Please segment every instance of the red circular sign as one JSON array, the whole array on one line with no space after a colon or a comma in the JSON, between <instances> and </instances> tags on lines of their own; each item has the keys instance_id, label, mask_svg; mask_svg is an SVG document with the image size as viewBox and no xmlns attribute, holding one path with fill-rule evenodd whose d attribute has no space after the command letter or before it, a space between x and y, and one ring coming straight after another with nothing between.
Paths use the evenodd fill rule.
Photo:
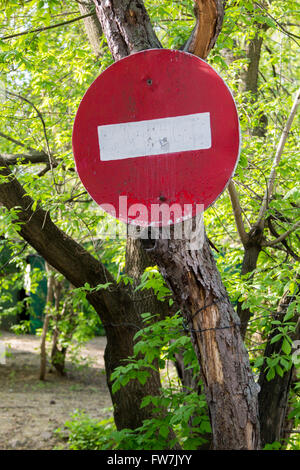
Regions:
<instances>
[{"instance_id":1,"label":"red circular sign","mask_svg":"<svg viewBox=\"0 0 300 470\"><path fill-rule=\"evenodd\" d=\"M108 212L126 223L135 223L139 225L165 225L178 222L195 215L212 204L225 188L235 169L238 160L240 141L238 115L232 95L222 79L211 66L197 57L187 53L162 49L154 49L133 54L111 65L94 81L82 99L75 120L73 132L73 149L78 173L83 184L94 200Z\"/></svg>"}]
</instances>

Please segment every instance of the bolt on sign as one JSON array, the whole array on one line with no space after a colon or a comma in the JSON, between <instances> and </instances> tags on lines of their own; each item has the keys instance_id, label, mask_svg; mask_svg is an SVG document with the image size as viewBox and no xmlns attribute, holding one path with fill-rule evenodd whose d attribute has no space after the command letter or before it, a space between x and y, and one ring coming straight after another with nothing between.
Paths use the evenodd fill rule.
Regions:
<instances>
[{"instance_id":1,"label":"bolt on sign","mask_svg":"<svg viewBox=\"0 0 300 470\"><path fill-rule=\"evenodd\" d=\"M94 81L83 97L75 118L72 142L77 171L84 186L93 199L108 212L124 222L145 226L163 226L180 222L195 215L212 204L224 190L234 172L238 161L240 145L239 122L235 103L231 93L224 81L210 65L192 54L164 49L152 49L133 54L111 65ZM160 211L161 205L168 207L170 211Z\"/></svg>"}]
</instances>

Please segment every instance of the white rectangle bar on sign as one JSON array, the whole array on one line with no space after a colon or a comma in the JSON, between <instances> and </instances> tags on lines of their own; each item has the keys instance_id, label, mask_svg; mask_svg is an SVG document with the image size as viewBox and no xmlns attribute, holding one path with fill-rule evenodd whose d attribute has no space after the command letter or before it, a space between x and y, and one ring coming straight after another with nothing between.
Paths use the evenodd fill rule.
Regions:
<instances>
[{"instance_id":1,"label":"white rectangle bar on sign","mask_svg":"<svg viewBox=\"0 0 300 470\"><path fill-rule=\"evenodd\" d=\"M107 161L155 155L167 154L171 153L207 149L211 148L211 135L210 112L202 113L158 119L98 126L98 135L101 161Z\"/></svg>"},{"instance_id":2,"label":"white rectangle bar on sign","mask_svg":"<svg viewBox=\"0 0 300 470\"><path fill-rule=\"evenodd\" d=\"M6 363L6 346L4 342L0 341L0 363L1 365L5 365Z\"/></svg>"}]
</instances>

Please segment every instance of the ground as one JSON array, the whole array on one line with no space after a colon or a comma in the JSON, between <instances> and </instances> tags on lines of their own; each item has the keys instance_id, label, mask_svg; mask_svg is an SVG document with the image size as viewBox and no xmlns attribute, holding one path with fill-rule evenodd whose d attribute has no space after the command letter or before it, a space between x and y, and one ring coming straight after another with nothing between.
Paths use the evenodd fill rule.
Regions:
<instances>
[{"instance_id":1,"label":"ground","mask_svg":"<svg viewBox=\"0 0 300 470\"><path fill-rule=\"evenodd\" d=\"M97 337L85 345L80 351L80 359L77 365L68 360L67 365L67 377L58 377L54 372L50 373L48 368L45 383L39 380L39 365L40 361L39 352L40 338L32 335L25 335L17 336L11 333L0 332L0 340L1 344L5 343L8 354L5 365L0 363L0 450L19 450L23 449L44 450L67 446L55 433L56 428L63 428L65 422L76 409L84 410L92 417L102 419L111 415L111 401L106 382L103 357L106 341L104 337Z\"/></svg>"}]
</instances>

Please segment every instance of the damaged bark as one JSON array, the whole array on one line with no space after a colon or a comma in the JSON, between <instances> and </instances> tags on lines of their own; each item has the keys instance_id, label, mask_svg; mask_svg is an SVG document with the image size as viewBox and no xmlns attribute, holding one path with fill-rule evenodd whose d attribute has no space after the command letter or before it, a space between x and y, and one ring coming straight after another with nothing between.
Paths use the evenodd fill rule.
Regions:
<instances>
[{"instance_id":1,"label":"damaged bark","mask_svg":"<svg viewBox=\"0 0 300 470\"><path fill-rule=\"evenodd\" d=\"M202 250L190 252L184 240L158 240L153 248L148 249L148 253L159 267L173 293L175 301L180 306L191 333L194 346L201 368L211 419L213 434L213 444L215 449L256 449L260 446L257 397L258 392L249 363L248 356L243 344L239 327L239 320L230 303L219 275L207 239ZM104 1L94 0L98 17L114 59L118 60L133 52L159 46L142 1ZM194 53L204 58L214 44L221 27L224 13L222 1L201 1L195 0L196 26L184 50ZM145 247L149 246L148 240Z\"/></svg>"},{"instance_id":2,"label":"damaged bark","mask_svg":"<svg viewBox=\"0 0 300 470\"><path fill-rule=\"evenodd\" d=\"M231 304L216 267L207 238L202 249L196 251L189 251L187 242L183 240L157 240L153 248L148 251L158 265L172 292L175 300L180 307L188 330L190 331L193 343L201 368L201 372L211 420L214 449L246 449L251 450L258 449L260 445L257 399L258 388L255 382L240 332L239 320Z\"/></svg>"},{"instance_id":3,"label":"damaged bark","mask_svg":"<svg viewBox=\"0 0 300 470\"><path fill-rule=\"evenodd\" d=\"M210 51L214 46L222 27L224 16L223 0L194 0L194 11L196 19L196 24L192 33L186 44L184 45L183 50L187 52L192 53L203 59L206 59Z\"/></svg>"}]
</instances>

